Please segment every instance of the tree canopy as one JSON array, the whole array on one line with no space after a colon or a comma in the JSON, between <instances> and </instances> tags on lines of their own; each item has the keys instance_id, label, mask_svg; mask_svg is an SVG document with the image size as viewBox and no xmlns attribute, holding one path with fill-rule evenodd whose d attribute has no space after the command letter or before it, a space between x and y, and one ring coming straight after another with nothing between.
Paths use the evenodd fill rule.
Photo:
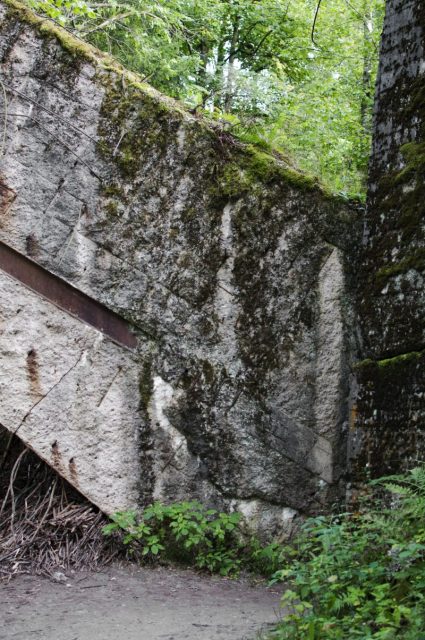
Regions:
<instances>
[{"instance_id":1,"label":"tree canopy","mask_svg":"<svg viewBox=\"0 0 425 640\"><path fill-rule=\"evenodd\" d=\"M221 121L224 127L243 139L271 147L292 156L299 167L317 175L335 191L353 195L363 193L370 144L371 116L380 37L385 0L326 0L318 5L317 0L95 0L28 0L35 10L44 13L100 48L109 52L159 90L184 102L191 108Z\"/></svg>"}]
</instances>

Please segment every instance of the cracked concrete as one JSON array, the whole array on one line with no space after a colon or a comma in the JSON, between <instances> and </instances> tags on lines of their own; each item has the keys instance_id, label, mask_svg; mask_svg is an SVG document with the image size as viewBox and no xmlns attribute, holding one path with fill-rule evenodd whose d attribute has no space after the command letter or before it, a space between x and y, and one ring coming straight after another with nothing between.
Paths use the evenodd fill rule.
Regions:
<instances>
[{"instance_id":1,"label":"cracked concrete","mask_svg":"<svg viewBox=\"0 0 425 640\"><path fill-rule=\"evenodd\" d=\"M112 343L96 330L71 317L9 277L0 272L0 290L8 302L7 309L0 306L0 348L2 367L0 379L0 422L19 437L93 502L109 513L119 509L136 507L138 503L139 478L141 474L138 456L138 439L143 425L138 406L138 385L139 363L131 353ZM34 401L33 393L34 381L38 381L39 397ZM32 357L28 365L28 353Z\"/></svg>"},{"instance_id":2,"label":"cracked concrete","mask_svg":"<svg viewBox=\"0 0 425 640\"><path fill-rule=\"evenodd\" d=\"M350 303L346 286L353 246L357 243L358 226L353 212L275 158L262 165L256 151L223 141L215 131L151 89L136 87L110 64L107 69L45 32L10 13L4 0L0 2L0 36L5 48L0 69L7 93L9 114L4 157L0 160L1 192L15 195L0 198L0 240L129 321L137 335L138 346L132 353L0 274L0 393L0 422L19 435L71 482L68 460L73 459L78 470L78 488L107 512L152 501L196 498L221 508L239 505L259 532L279 527L289 533L297 514L319 511L341 494L340 460L347 414L346 385L349 344L345 319Z\"/></svg>"}]
</instances>

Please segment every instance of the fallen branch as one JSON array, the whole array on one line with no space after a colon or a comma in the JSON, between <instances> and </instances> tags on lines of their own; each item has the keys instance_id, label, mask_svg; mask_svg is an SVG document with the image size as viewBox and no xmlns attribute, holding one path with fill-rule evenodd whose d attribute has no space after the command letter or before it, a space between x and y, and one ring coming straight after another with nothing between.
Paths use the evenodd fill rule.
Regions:
<instances>
[{"instance_id":1,"label":"fallen branch","mask_svg":"<svg viewBox=\"0 0 425 640\"><path fill-rule=\"evenodd\" d=\"M0 581L9 581L12 577L22 573L51 576L56 572L61 572L98 569L125 552L118 539L104 538L101 529L108 521L107 517L91 504L34 454L16 439L10 449L0 477Z\"/></svg>"}]
</instances>

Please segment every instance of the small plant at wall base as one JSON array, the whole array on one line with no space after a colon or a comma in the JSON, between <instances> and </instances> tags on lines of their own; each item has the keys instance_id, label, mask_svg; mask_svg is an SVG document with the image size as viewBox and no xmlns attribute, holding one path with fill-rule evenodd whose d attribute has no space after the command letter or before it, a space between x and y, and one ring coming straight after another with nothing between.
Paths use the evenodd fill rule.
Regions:
<instances>
[{"instance_id":1,"label":"small plant at wall base","mask_svg":"<svg viewBox=\"0 0 425 640\"><path fill-rule=\"evenodd\" d=\"M141 515L131 511L114 514L112 522L103 528L104 535L122 532L124 543L129 546L130 553L136 557L151 561L157 559L180 562L221 575L236 575L243 566L269 576L280 566L280 546L274 543L263 547L257 540L251 539L247 544L243 541L238 526L242 516L236 512L228 514L209 509L197 502L184 502L173 504L167 506L157 502L145 509Z\"/></svg>"},{"instance_id":2,"label":"small plant at wall base","mask_svg":"<svg viewBox=\"0 0 425 640\"><path fill-rule=\"evenodd\" d=\"M156 559L181 562L224 575L235 575L243 568L270 577L273 573L272 583L285 582L288 587L282 599L282 605L288 613L281 624L270 636L270 640L425 640L425 466L421 466L404 475L381 479L371 484L377 490L359 512L311 518L305 522L300 533L291 544L284 546L274 543L264 546L255 537L245 542L239 529L240 513L224 514L207 508L196 502L185 502L167 506L157 503L149 507L137 518L134 512L117 513L103 530L106 535L122 531L123 540L133 554L149 561Z\"/></svg>"},{"instance_id":3,"label":"small plant at wall base","mask_svg":"<svg viewBox=\"0 0 425 640\"><path fill-rule=\"evenodd\" d=\"M270 638L277 640L425 640L425 467L421 466L404 475L375 481L375 486L386 489L391 501L389 508L377 496L372 508L370 504L359 513L311 519L306 522L302 532L292 545L283 550L286 558L282 568L275 575L273 581L285 581L289 587L284 595L282 604L290 612Z\"/></svg>"}]
</instances>

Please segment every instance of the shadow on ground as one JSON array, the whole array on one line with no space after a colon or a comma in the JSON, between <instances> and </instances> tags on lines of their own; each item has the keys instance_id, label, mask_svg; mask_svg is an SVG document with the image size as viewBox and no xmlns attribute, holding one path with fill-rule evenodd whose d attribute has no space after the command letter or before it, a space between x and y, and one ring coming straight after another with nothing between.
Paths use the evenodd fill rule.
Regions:
<instances>
[{"instance_id":1,"label":"shadow on ground","mask_svg":"<svg viewBox=\"0 0 425 640\"><path fill-rule=\"evenodd\" d=\"M200 575L193 571L160 567L153 569L141 568L126 564L111 566L97 573L56 574L56 581L41 577L19 576L0 587L0 618L2 622L0 636L2 640L104 640L253 640L259 637L282 616L279 607L280 595L278 590L252 584L247 580L234 580Z\"/></svg>"}]
</instances>

